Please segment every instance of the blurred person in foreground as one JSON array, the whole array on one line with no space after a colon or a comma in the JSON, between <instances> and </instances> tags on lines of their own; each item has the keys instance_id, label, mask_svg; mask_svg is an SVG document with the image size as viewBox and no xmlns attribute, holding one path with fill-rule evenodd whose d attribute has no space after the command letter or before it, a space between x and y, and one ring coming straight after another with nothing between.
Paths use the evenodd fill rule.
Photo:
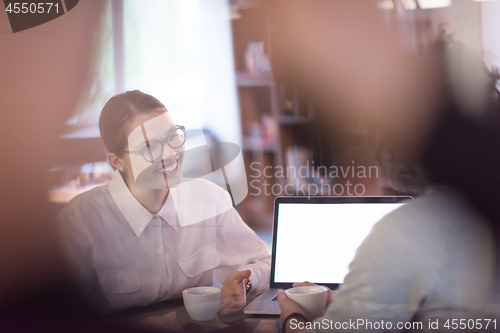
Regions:
<instances>
[{"instance_id":1,"label":"blurred person in foreground","mask_svg":"<svg viewBox=\"0 0 500 333\"><path fill-rule=\"evenodd\" d=\"M0 332L109 332L115 329L92 314L73 290L58 242L53 221L54 213L47 201L47 173L57 159L56 139L65 121L69 117L90 78L91 63L104 2L90 1L81 1L73 10L52 21L24 32L12 33L6 11L0 11L0 123L3 142L0 146L2 161L0 177L1 190L0 209L2 213L0 240L0 263L2 270L0 277Z\"/></svg>"},{"instance_id":2,"label":"blurred person in foreground","mask_svg":"<svg viewBox=\"0 0 500 333\"><path fill-rule=\"evenodd\" d=\"M68 252L84 296L102 311L115 311L148 305L167 300L181 298L183 289L199 286L221 286L222 305L218 314L223 315L239 311L246 305L246 292L259 293L269 287L270 257L265 243L243 221L233 206L228 192L208 180L183 178L182 167L187 152L184 144L189 140L182 125L175 124L164 105L157 98L137 90L115 95L105 104L99 119L100 133L107 151L108 161L115 171L110 183L81 193L69 202L58 217L68 244ZM200 166L204 161L200 158L196 161ZM146 324L156 318L146 318Z\"/></svg>"},{"instance_id":3,"label":"blurred person in foreground","mask_svg":"<svg viewBox=\"0 0 500 333\"><path fill-rule=\"evenodd\" d=\"M381 133L381 142L403 152L406 163L420 165L434 182L433 189L423 196L393 212L377 223L357 252L344 283L321 318L305 318L301 308L282 292L278 295L285 332L300 331L305 327L317 332L335 330L335 322L339 331L402 331L405 323L422 323L422 327L410 325L413 329L423 331L453 331L459 328L445 328L448 319L474 320L474 325L465 327L472 331L485 330L485 320L496 320L497 328L489 324L488 331L498 329L499 316L498 299L500 284L498 265L500 261L500 212L497 204L500 198L500 139L493 121L484 121L484 111L492 107L490 96L498 96L492 77L472 69L472 76L464 76L485 88L477 90L477 103L468 103L459 97L470 92L464 82L453 75L455 68L448 72L441 51L425 56L406 54L399 45L397 34L388 30L373 3L349 1L295 1L273 2L277 27L273 52L275 72L280 80L299 86L318 106L318 118L334 132L353 119L362 118L376 131ZM342 325L359 319L379 325ZM438 326L429 326L437 320Z\"/></svg>"}]
</instances>

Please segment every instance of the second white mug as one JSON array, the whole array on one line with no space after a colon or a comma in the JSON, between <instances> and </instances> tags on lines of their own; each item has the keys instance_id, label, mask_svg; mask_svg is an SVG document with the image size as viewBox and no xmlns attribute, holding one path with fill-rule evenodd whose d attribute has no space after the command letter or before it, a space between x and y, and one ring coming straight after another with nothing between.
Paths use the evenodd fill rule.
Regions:
<instances>
[{"instance_id":1,"label":"second white mug","mask_svg":"<svg viewBox=\"0 0 500 333\"><path fill-rule=\"evenodd\" d=\"M285 291L287 297L294 301L302 308L306 316L310 321L322 315L326 309L327 297L328 288L321 286L306 286L300 287L291 288Z\"/></svg>"}]
</instances>

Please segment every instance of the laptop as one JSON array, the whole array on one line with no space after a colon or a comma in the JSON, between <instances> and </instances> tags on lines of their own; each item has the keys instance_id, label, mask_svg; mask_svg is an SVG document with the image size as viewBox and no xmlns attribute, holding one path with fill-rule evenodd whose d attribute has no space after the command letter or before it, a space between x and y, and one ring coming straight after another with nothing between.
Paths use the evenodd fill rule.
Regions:
<instances>
[{"instance_id":1,"label":"laptop","mask_svg":"<svg viewBox=\"0 0 500 333\"><path fill-rule=\"evenodd\" d=\"M280 309L276 300L277 290L291 288L292 284L306 281L327 286L333 290L337 289L344 279L348 272L348 267L353 258L358 247L370 232L374 224L387 214L403 205L413 198L406 196L390 197L279 197L275 199L271 270L270 275L270 289L266 290L252 302L243 309L245 314L280 314Z\"/></svg>"}]
</instances>

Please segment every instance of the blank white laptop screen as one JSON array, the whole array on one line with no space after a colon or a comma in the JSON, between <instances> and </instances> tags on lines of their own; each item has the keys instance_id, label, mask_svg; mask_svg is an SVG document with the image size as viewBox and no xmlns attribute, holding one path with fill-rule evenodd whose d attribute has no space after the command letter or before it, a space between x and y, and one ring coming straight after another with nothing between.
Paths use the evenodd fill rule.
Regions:
<instances>
[{"instance_id":1,"label":"blank white laptop screen","mask_svg":"<svg viewBox=\"0 0 500 333\"><path fill-rule=\"evenodd\" d=\"M348 272L348 267L353 258L358 247L370 232L374 224L387 214L405 204L403 203L354 203L338 204L288 203L279 203L276 243L275 276L274 282L283 283L308 281L316 283L343 283L344 279Z\"/></svg>"}]
</instances>

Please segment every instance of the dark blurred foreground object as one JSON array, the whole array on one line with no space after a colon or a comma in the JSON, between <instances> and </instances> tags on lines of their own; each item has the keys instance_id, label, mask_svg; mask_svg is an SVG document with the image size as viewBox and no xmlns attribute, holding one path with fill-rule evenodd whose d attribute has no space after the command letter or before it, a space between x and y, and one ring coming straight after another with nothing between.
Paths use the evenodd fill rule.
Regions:
<instances>
[{"instance_id":1,"label":"dark blurred foreground object","mask_svg":"<svg viewBox=\"0 0 500 333\"><path fill-rule=\"evenodd\" d=\"M0 10L0 78L0 123L3 142L0 146L0 154L2 161L0 176L1 191L0 206L2 217L0 224L0 265L2 269L0 276L0 332L110 332L114 329L91 313L68 285L66 268L59 248L53 223L54 216L47 201L47 173L58 153L54 144L61 127L74 109L81 92L90 81L89 71L104 2L92 1L83 1L70 12L57 19L25 32L11 34L6 12Z\"/></svg>"},{"instance_id":2,"label":"dark blurred foreground object","mask_svg":"<svg viewBox=\"0 0 500 333\"><path fill-rule=\"evenodd\" d=\"M487 219L492 229L496 250L496 274L500 277L500 130L500 93L497 88L497 83L500 78L498 68L488 69L481 58L457 41L447 39L443 37L433 44L432 50L443 57L443 67L448 66L447 79L447 92L450 97L448 107L441 113L428 137L424 141L425 145L420 156L420 163L430 176L432 182L451 187L462 193L474 208ZM466 89L466 79L473 82L482 81L483 88L479 95L480 99L471 105L459 95ZM469 71L469 78L458 78L454 73L459 71ZM467 68L454 68L458 61L462 62Z\"/></svg>"},{"instance_id":3,"label":"dark blurred foreground object","mask_svg":"<svg viewBox=\"0 0 500 333\"><path fill-rule=\"evenodd\" d=\"M55 280L33 290L25 290L17 293L10 298L4 299L0 307L1 317L0 328L2 332L128 332L127 328L117 326L106 322L92 313L86 305L67 281L57 281Z\"/></svg>"},{"instance_id":4,"label":"dark blurred foreground object","mask_svg":"<svg viewBox=\"0 0 500 333\"><path fill-rule=\"evenodd\" d=\"M431 135L421 157L422 164L434 181L451 186L462 192L473 206L489 220L494 233L497 251L497 271L500 272L500 133L498 124L490 123L479 123L463 115L455 109L449 109L442 117Z\"/></svg>"}]
</instances>

